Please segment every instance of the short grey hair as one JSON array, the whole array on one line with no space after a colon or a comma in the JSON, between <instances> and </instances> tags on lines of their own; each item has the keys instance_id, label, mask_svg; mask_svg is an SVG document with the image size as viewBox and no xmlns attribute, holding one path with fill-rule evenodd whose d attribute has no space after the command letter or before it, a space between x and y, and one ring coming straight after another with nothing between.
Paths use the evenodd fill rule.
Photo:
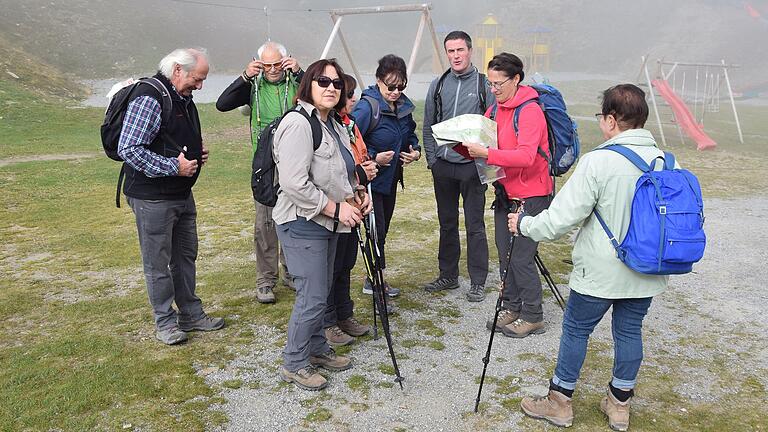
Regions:
<instances>
[{"instance_id":1,"label":"short grey hair","mask_svg":"<svg viewBox=\"0 0 768 432\"><path fill-rule=\"evenodd\" d=\"M259 47L257 51L257 55L260 59L264 51L268 48L274 49L278 51L282 57L287 57L287 49L282 44L272 41L268 41Z\"/></svg>"},{"instance_id":2,"label":"short grey hair","mask_svg":"<svg viewBox=\"0 0 768 432\"><path fill-rule=\"evenodd\" d=\"M179 48L166 55L159 63L158 68L162 75L169 79L172 78L174 66L178 64L185 72L189 72L194 69L201 58L208 61L208 56L207 51L203 48Z\"/></svg>"}]
</instances>

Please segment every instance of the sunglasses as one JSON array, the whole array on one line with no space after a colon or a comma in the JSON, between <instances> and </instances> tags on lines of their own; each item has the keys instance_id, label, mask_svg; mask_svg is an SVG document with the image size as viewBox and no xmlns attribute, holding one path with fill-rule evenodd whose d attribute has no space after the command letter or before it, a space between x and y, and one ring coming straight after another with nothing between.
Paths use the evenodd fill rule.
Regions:
<instances>
[{"instance_id":1,"label":"sunglasses","mask_svg":"<svg viewBox=\"0 0 768 432\"><path fill-rule=\"evenodd\" d=\"M319 76L314 79L321 88L327 88L332 84L335 90L339 90L343 89L344 85L343 80L338 78L332 79L326 76Z\"/></svg>"},{"instance_id":2,"label":"sunglasses","mask_svg":"<svg viewBox=\"0 0 768 432\"><path fill-rule=\"evenodd\" d=\"M274 63L263 63L263 66L265 70L279 70L283 69L282 62L276 62Z\"/></svg>"},{"instance_id":3,"label":"sunglasses","mask_svg":"<svg viewBox=\"0 0 768 432\"><path fill-rule=\"evenodd\" d=\"M383 83L386 87L389 92L394 92L392 91L399 90L397 91L402 92L406 89L407 84L394 85L394 84Z\"/></svg>"},{"instance_id":4,"label":"sunglasses","mask_svg":"<svg viewBox=\"0 0 768 432\"><path fill-rule=\"evenodd\" d=\"M347 99L353 99L355 94L355 92L354 90L347 93L346 94Z\"/></svg>"}]
</instances>

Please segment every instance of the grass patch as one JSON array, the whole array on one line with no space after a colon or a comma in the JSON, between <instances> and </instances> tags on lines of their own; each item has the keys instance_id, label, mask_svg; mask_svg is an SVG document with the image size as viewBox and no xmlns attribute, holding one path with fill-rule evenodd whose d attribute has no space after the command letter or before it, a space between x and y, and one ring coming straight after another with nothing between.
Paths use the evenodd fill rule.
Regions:
<instances>
[{"instance_id":1,"label":"grass patch","mask_svg":"<svg viewBox=\"0 0 768 432\"><path fill-rule=\"evenodd\" d=\"M310 423L324 422L329 420L333 417L332 413L329 409L323 408L317 408L305 416L305 420Z\"/></svg>"},{"instance_id":2,"label":"grass patch","mask_svg":"<svg viewBox=\"0 0 768 432\"><path fill-rule=\"evenodd\" d=\"M424 319L416 320L416 327L424 333L430 336L437 337L442 337L445 333L445 331L439 327L430 320Z\"/></svg>"},{"instance_id":3,"label":"grass patch","mask_svg":"<svg viewBox=\"0 0 768 432\"><path fill-rule=\"evenodd\" d=\"M243 380L241 379L234 379L230 380L227 380L221 383L222 387L230 389L237 389L241 388L243 384Z\"/></svg>"},{"instance_id":4,"label":"grass patch","mask_svg":"<svg viewBox=\"0 0 768 432\"><path fill-rule=\"evenodd\" d=\"M347 386L352 390L356 391L367 392L370 388L369 384L366 377L362 375L354 375L347 379Z\"/></svg>"}]
</instances>

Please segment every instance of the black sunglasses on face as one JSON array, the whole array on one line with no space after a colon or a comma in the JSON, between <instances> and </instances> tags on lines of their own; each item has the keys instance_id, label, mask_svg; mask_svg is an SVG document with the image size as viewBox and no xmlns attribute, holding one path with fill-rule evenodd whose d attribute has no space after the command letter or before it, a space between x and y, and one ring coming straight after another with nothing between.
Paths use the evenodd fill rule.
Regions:
<instances>
[{"instance_id":1,"label":"black sunglasses on face","mask_svg":"<svg viewBox=\"0 0 768 432\"><path fill-rule=\"evenodd\" d=\"M321 76L314 78L314 79L321 88L327 88L332 84L335 90L339 90L343 89L344 85L343 80L338 78L332 79L326 76Z\"/></svg>"},{"instance_id":2,"label":"black sunglasses on face","mask_svg":"<svg viewBox=\"0 0 768 432\"><path fill-rule=\"evenodd\" d=\"M397 85L385 83L384 84L389 92L393 92L397 89L398 91L403 92L408 84L403 84Z\"/></svg>"},{"instance_id":3,"label":"black sunglasses on face","mask_svg":"<svg viewBox=\"0 0 768 432\"><path fill-rule=\"evenodd\" d=\"M353 91L355 90L351 91L347 93L346 94L347 99L351 99L354 98L355 92Z\"/></svg>"}]
</instances>

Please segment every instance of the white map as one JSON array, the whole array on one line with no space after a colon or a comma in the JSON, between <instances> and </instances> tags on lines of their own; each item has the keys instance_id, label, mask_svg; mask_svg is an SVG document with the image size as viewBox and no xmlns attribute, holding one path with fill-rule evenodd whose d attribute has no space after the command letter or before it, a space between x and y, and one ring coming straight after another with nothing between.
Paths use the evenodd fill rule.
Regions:
<instances>
[{"instance_id":1,"label":"white map","mask_svg":"<svg viewBox=\"0 0 768 432\"><path fill-rule=\"evenodd\" d=\"M432 125L432 133L438 146L448 145L452 147L463 142L471 142L481 144L488 148L498 149L497 140L497 126L496 122L484 116L477 114L464 114ZM503 168L492 165L488 165L486 159L476 158L475 162L481 182L486 184L505 177Z\"/></svg>"}]
</instances>

